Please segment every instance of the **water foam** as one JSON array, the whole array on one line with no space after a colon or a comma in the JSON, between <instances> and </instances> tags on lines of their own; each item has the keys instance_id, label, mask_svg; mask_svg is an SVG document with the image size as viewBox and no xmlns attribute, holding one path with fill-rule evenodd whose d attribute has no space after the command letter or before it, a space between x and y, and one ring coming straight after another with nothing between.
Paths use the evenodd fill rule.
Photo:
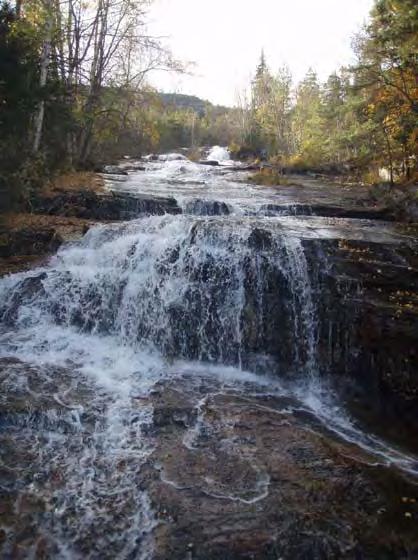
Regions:
<instances>
[{"instance_id":1,"label":"water foam","mask_svg":"<svg viewBox=\"0 0 418 560\"><path fill-rule=\"evenodd\" d=\"M230 160L230 156L229 152L227 148L218 146L214 146L210 151L207 156L207 160L210 161L226 162Z\"/></svg>"}]
</instances>

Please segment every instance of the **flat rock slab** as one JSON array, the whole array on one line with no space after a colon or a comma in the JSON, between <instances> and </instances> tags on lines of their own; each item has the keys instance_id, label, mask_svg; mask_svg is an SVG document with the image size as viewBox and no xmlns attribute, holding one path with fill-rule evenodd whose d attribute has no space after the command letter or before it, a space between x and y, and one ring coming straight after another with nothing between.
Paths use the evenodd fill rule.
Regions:
<instances>
[{"instance_id":1,"label":"flat rock slab","mask_svg":"<svg viewBox=\"0 0 418 560\"><path fill-rule=\"evenodd\" d=\"M331 204L318 204L298 203L296 204L284 204L280 205L272 204L268 204L261 207L258 212L259 215L272 216L283 216L288 215L293 216L317 216L329 218L363 219L393 221L395 216L386 208L382 207L338 206Z\"/></svg>"},{"instance_id":2,"label":"flat rock slab","mask_svg":"<svg viewBox=\"0 0 418 560\"><path fill-rule=\"evenodd\" d=\"M72 369L31 366L13 359L0 359L0 478L0 556L6 558L59 558L68 543L73 557L110 559L127 557L123 551L130 550L131 557L152 560L278 559L381 558L414 558L418 551L418 491L415 483L397 470L385 468L376 457L336 437L292 397L269 394L267 389L255 383L225 383L210 375L193 374L158 383L148 397L131 397L130 429L124 428L121 457L109 451L105 421L113 397L99 391ZM138 431L135 412L145 407L154 412L146 430ZM144 463L135 447L150 449Z\"/></svg>"},{"instance_id":3,"label":"flat rock slab","mask_svg":"<svg viewBox=\"0 0 418 560\"><path fill-rule=\"evenodd\" d=\"M155 558L159 560L192 558L204 560L230 559L385 558L406 558L418 553L418 506L413 500L418 498L417 487L410 485L400 474L377 465L374 459L354 446L338 440L308 415L289 413L290 399L263 395L248 395L225 391L210 382L190 388L190 380L161 386L153 396L156 449L150 461L150 479L146 485L160 522L155 531ZM402 501L406 495L409 502Z\"/></svg>"},{"instance_id":4,"label":"flat rock slab","mask_svg":"<svg viewBox=\"0 0 418 560\"><path fill-rule=\"evenodd\" d=\"M397 217L392 208L376 200L370 187L359 185L336 184L332 182L299 175L290 175L283 177L284 184L270 187L264 186L257 186L262 191L270 193L272 200L270 204L265 205L264 210L266 215L305 215L357 219L369 219L394 221Z\"/></svg>"}]
</instances>

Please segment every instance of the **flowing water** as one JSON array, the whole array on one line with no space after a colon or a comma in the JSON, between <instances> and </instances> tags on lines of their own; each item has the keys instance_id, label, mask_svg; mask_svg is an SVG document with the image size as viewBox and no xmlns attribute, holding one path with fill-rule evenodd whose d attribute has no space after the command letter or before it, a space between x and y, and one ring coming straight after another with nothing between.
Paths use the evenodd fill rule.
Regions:
<instances>
[{"instance_id":1,"label":"flowing water","mask_svg":"<svg viewBox=\"0 0 418 560\"><path fill-rule=\"evenodd\" d=\"M228 171L227 151L217 146L207 157L220 161L219 167L208 167L172 157L147 164L147 171L130 173L124 181L109 183L109 187L125 192L176 197L184 213L180 215L142 217L130 222L93 227L81 240L64 246L44 267L7 277L0 282L1 342L0 356L9 360L3 380L1 433L4 480L2 492L15 497L16 484L35 500L41 491L48 511L33 517L36 531L53 539L57 558L152 558L152 532L157 522L140 475L153 449L153 410L148 397L159 383L176 379L208 379L217 384L212 391L246 395L256 393L292 398L287 412L304 411L317 423L368 452L370 463L390 464L418 475L417 460L356 427L321 377L317 357L318 331L317 292L304 248L304 240L342 238L349 232L351 239L381 239L394 243L396 236L384 223L378 227L360 219L349 225L343 220L263 215L264 205L284 201L268 189L261 191L245 182L245 173ZM197 421L182 443L192 450L204 431L204 396L196 405ZM259 501L267 494L268 481L264 475L257 481L257 491L243 500ZM214 201L227 205L214 208Z\"/></svg>"}]
</instances>

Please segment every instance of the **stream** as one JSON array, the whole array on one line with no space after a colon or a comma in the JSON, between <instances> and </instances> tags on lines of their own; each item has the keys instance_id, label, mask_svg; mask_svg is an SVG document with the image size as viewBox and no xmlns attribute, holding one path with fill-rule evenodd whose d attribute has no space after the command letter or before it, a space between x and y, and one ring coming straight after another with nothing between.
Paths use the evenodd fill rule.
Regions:
<instances>
[{"instance_id":1,"label":"stream","mask_svg":"<svg viewBox=\"0 0 418 560\"><path fill-rule=\"evenodd\" d=\"M278 190L249 184L247 172L236 170L225 149L217 148L207 157L220 165L202 165L175 154L141 162L146 171L129 168L128 175L106 176L107 188L121 194L174 197L182 212L176 215L145 216L126 222L93 226L82 239L65 244L44 266L0 279L0 553L2 558L134 559L237 558L413 558L418 549L416 501L418 462L414 449L365 426L346 405L332 341L330 314L339 303L324 304L334 264L329 248L348 242L385 248L395 264L404 265L398 247L416 248L415 241L393 224L384 221L316 216L298 212L299 204L324 203L324 193L312 182L295 198L298 186ZM361 280L346 284L359 299ZM338 191L327 191L328 203L340 203Z\"/></svg>"}]
</instances>

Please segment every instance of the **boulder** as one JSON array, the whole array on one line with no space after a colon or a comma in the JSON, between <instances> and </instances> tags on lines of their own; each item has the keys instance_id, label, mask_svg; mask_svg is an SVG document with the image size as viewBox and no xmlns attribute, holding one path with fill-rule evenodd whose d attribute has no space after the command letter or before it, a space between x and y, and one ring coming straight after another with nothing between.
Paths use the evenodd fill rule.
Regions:
<instances>
[{"instance_id":1,"label":"boulder","mask_svg":"<svg viewBox=\"0 0 418 560\"><path fill-rule=\"evenodd\" d=\"M205 216L227 215L231 214L228 205L224 202L207 200L197 199L191 201L187 203L185 208L185 212L189 214Z\"/></svg>"},{"instance_id":2,"label":"boulder","mask_svg":"<svg viewBox=\"0 0 418 560\"><path fill-rule=\"evenodd\" d=\"M116 165L105 165L102 169L103 174L114 175L128 175L128 172L120 167Z\"/></svg>"}]
</instances>

